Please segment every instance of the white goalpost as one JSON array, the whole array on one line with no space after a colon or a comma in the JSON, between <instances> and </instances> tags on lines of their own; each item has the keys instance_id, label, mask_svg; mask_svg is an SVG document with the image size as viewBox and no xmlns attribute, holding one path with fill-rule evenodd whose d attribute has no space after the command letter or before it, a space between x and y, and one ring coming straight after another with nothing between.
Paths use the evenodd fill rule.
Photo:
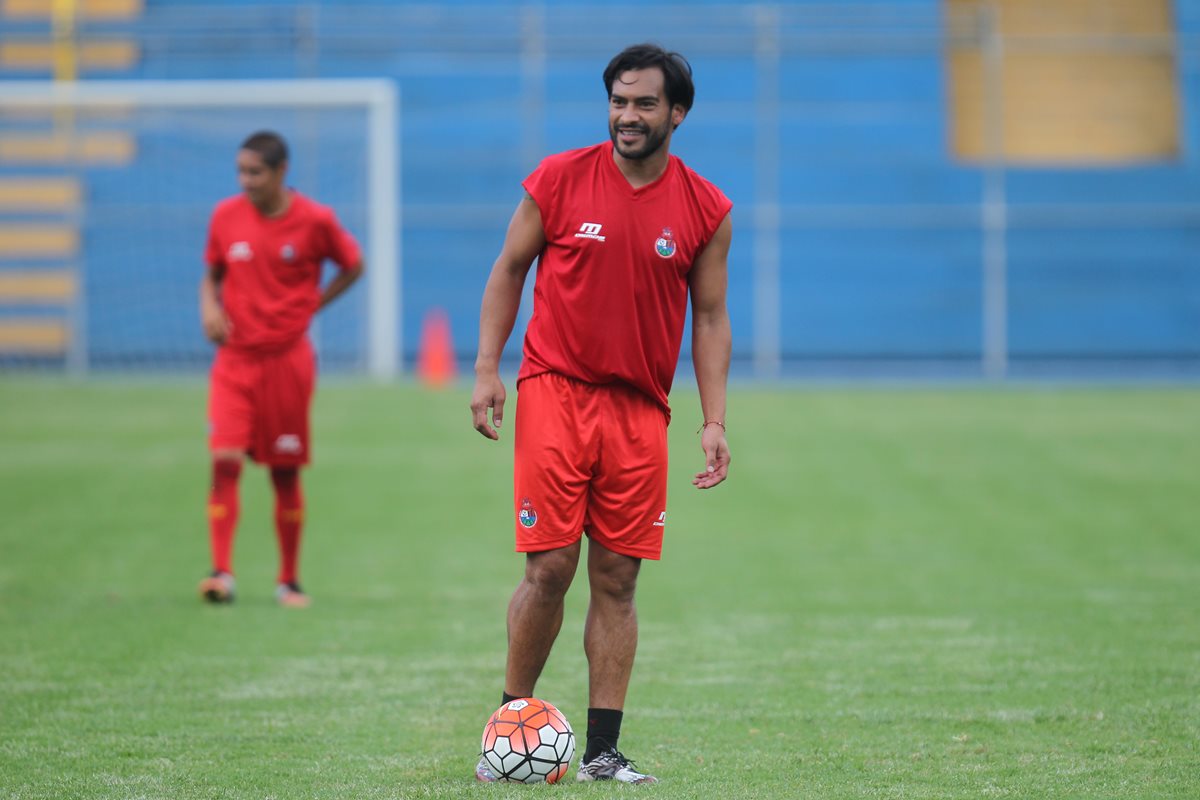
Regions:
<instances>
[{"instance_id":1,"label":"white goalpost","mask_svg":"<svg viewBox=\"0 0 1200 800\"><path fill-rule=\"evenodd\" d=\"M237 145L252 131L269 127L284 135L292 151L288 183L332 208L363 244L367 268L364 293L341 309L344 298L321 314L316 346L332 365L385 380L400 374L402 349L398 93L393 81L379 79L0 82L0 140L22 134L25 141L69 141L58 164L36 155L51 148L26 147L35 156L27 167L8 156L2 163L2 175L18 174L33 191L50 177L67 187L63 207L32 197L29 212L9 202L0 218L0 275L10 275L9 285L26 286L12 275L34 276L57 269L77 276L62 361L72 373L108 366L124 369L188 367L207 357L195 320L195 294L209 213L215 200L238 191L233 164ZM99 137L127 136L128 146L89 162L89 144Z\"/></svg>"}]
</instances>

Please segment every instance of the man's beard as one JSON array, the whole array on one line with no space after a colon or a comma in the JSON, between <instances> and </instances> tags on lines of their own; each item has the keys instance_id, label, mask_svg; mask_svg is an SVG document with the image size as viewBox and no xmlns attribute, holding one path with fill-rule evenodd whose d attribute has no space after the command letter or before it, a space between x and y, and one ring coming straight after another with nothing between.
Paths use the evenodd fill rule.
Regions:
<instances>
[{"instance_id":1,"label":"man's beard","mask_svg":"<svg viewBox=\"0 0 1200 800\"><path fill-rule=\"evenodd\" d=\"M653 129L646 125L628 126L621 126L624 130L638 130L643 136L643 142L641 146L635 149L630 149L619 141L618 125L610 125L610 137L618 154L629 160L643 160L655 154L662 146L666 140L670 129L666 126L658 130Z\"/></svg>"}]
</instances>

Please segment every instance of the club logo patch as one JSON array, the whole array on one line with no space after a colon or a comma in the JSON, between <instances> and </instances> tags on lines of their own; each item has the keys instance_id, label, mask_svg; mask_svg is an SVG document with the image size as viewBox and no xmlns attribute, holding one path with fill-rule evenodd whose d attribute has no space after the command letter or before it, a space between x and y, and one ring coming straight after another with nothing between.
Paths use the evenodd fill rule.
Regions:
<instances>
[{"instance_id":1,"label":"club logo patch","mask_svg":"<svg viewBox=\"0 0 1200 800\"><path fill-rule=\"evenodd\" d=\"M228 249L226 259L229 262L244 261L250 261L254 258L252 249L249 243L244 241L239 241L231 244Z\"/></svg>"},{"instance_id":2,"label":"club logo patch","mask_svg":"<svg viewBox=\"0 0 1200 800\"><path fill-rule=\"evenodd\" d=\"M286 262L290 262L294 261L296 254L295 248L290 243L283 246L280 251L280 257Z\"/></svg>"},{"instance_id":3,"label":"club logo patch","mask_svg":"<svg viewBox=\"0 0 1200 800\"><path fill-rule=\"evenodd\" d=\"M676 252L677 246L670 228L664 228L661 235L655 242L655 250L658 255L663 258L671 258Z\"/></svg>"},{"instance_id":4,"label":"club logo patch","mask_svg":"<svg viewBox=\"0 0 1200 800\"><path fill-rule=\"evenodd\" d=\"M523 527L528 528L533 528L537 522L537 515L529 498L523 498L518 516L518 520Z\"/></svg>"}]
</instances>

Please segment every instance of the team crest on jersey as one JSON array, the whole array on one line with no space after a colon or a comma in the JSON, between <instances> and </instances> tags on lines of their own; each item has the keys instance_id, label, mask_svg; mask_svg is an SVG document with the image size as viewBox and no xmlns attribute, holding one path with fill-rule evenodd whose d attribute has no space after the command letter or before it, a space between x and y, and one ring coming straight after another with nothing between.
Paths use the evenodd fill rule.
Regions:
<instances>
[{"instance_id":1,"label":"team crest on jersey","mask_svg":"<svg viewBox=\"0 0 1200 800\"><path fill-rule=\"evenodd\" d=\"M296 252L292 244L288 243L283 246L280 251L280 257L285 261L290 263L295 260Z\"/></svg>"},{"instance_id":2,"label":"team crest on jersey","mask_svg":"<svg viewBox=\"0 0 1200 800\"><path fill-rule=\"evenodd\" d=\"M244 241L240 241L232 243L228 249L226 260L229 262L242 261L249 261L253 259L253 252L249 243Z\"/></svg>"},{"instance_id":3,"label":"team crest on jersey","mask_svg":"<svg viewBox=\"0 0 1200 800\"><path fill-rule=\"evenodd\" d=\"M529 498L523 498L518 516L518 519L521 525L526 528L533 528L537 522L537 515Z\"/></svg>"},{"instance_id":4,"label":"team crest on jersey","mask_svg":"<svg viewBox=\"0 0 1200 800\"><path fill-rule=\"evenodd\" d=\"M677 247L670 228L664 228L661 236L655 241L655 250L658 255L663 258L670 258L675 254Z\"/></svg>"}]
</instances>

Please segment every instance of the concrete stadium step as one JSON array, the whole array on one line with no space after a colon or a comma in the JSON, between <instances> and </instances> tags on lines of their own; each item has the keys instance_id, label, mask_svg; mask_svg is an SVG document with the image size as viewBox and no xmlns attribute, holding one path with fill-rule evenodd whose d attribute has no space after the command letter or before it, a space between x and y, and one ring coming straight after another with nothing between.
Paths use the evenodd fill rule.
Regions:
<instances>
[{"instance_id":1,"label":"concrete stadium step","mask_svg":"<svg viewBox=\"0 0 1200 800\"><path fill-rule=\"evenodd\" d=\"M1101 170L1071 168L1011 169L1006 179L1009 201L1015 205L1026 203L1077 203L1083 205L1102 203L1129 204L1145 203L1154 204L1200 204L1200 181L1182 180L1179 169L1169 165L1150 165L1112 168Z\"/></svg>"},{"instance_id":2,"label":"concrete stadium step","mask_svg":"<svg viewBox=\"0 0 1200 800\"><path fill-rule=\"evenodd\" d=\"M28 134L46 137L54 135L54 131L61 129L65 119L75 133L93 133L102 134L113 133L112 126L130 123L137 112L137 107L133 103L71 109L62 109L28 106L11 103L0 106L0 122L6 135ZM42 80L40 76L32 80Z\"/></svg>"},{"instance_id":3,"label":"concrete stadium step","mask_svg":"<svg viewBox=\"0 0 1200 800\"><path fill-rule=\"evenodd\" d=\"M901 204L908 205L978 203L982 193L982 180L978 170L958 168L952 165L922 164L896 164L860 165L844 163L822 164L795 161L803 154L786 155L779 174L780 200L785 204L839 205L850 204Z\"/></svg>"}]
</instances>

